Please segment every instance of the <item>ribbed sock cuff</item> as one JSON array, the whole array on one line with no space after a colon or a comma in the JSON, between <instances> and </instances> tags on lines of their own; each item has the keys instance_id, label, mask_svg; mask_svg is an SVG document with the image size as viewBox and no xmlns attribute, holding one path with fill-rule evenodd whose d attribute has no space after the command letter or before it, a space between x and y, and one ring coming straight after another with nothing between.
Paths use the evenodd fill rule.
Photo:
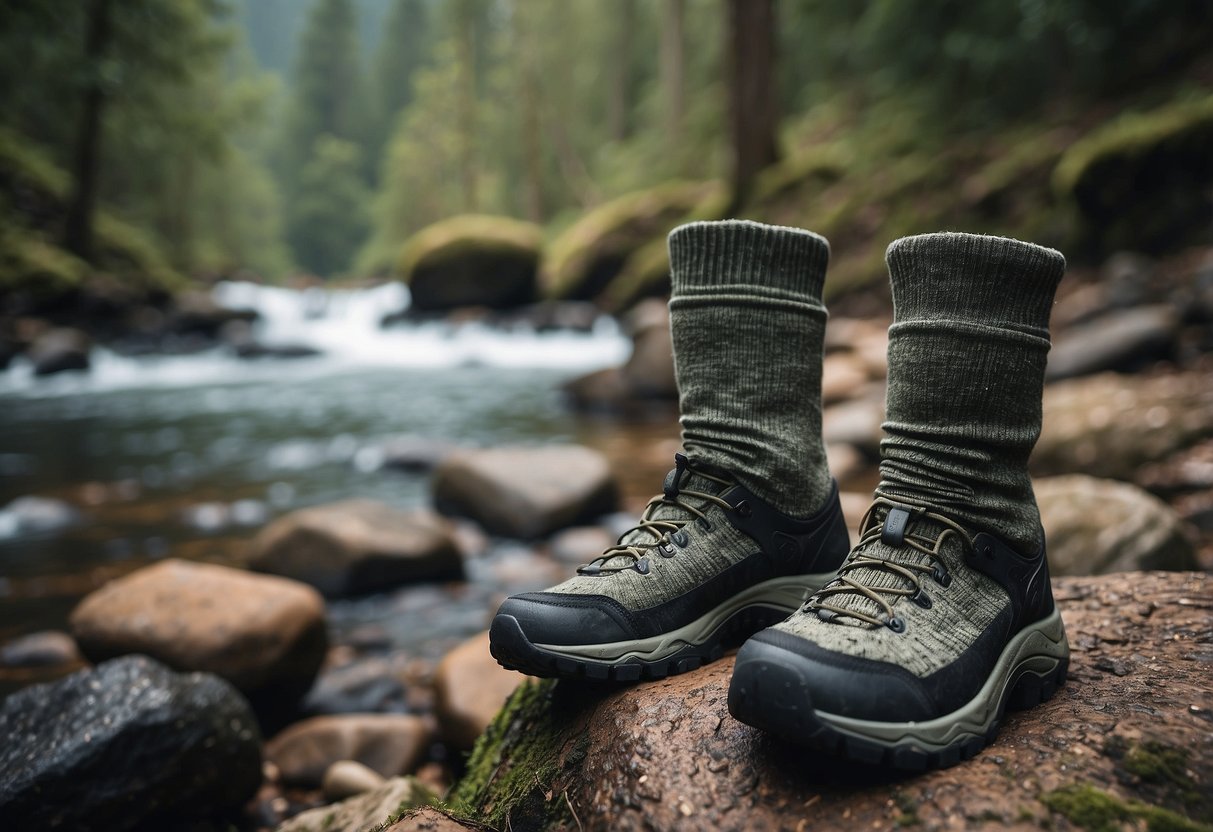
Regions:
<instances>
[{"instance_id":1,"label":"ribbed sock cuff","mask_svg":"<svg viewBox=\"0 0 1213 832\"><path fill-rule=\"evenodd\" d=\"M894 322L925 320L955 320L1046 334L1055 291L1065 271L1065 259L1059 251L1014 239L963 233L945 232L901 238L888 247L886 257L893 289Z\"/></svg>"},{"instance_id":2,"label":"ribbed sock cuff","mask_svg":"<svg viewBox=\"0 0 1213 832\"><path fill-rule=\"evenodd\" d=\"M696 222L683 225L670 232L669 241L673 299L690 295L730 294L739 291L820 305L830 247L825 238L808 231L788 227L772 226L745 220L726 220L713 222Z\"/></svg>"}]
</instances>

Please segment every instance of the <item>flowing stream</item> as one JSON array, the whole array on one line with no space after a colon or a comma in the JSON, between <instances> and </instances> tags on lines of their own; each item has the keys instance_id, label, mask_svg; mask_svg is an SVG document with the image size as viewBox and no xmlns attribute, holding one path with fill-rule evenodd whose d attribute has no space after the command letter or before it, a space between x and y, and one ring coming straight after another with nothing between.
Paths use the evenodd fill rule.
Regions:
<instances>
[{"instance_id":1,"label":"flowing stream","mask_svg":"<svg viewBox=\"0 0 1213 832\"><path fill-rule=\"evenodd\" d=\"M603 316L588 333L431 322L381 329L380 319L407 304L407 291L395 283L363 290L294 290L232 282L215 287L215 298L225 306L257 309L256 336L264 344L315 347L321 354L311 358L243 360L221 347L194 355L127 357L97 348L91 371L36 379L21 360L0 376L0 639L47 627L61 628L77 598L109 578L167 555L238 564L250 535L271 518L292 508L352 497L371 497L404 507L428 502L427 476L384 467L383 448L394 438L471 445L580 440L587 425L563 406L557 385L566 378L624 361L631 346L612 319ZM41 507L12 503L30 496L64 501L72 513L65 518Z\"/></svg>"}]
</instances>

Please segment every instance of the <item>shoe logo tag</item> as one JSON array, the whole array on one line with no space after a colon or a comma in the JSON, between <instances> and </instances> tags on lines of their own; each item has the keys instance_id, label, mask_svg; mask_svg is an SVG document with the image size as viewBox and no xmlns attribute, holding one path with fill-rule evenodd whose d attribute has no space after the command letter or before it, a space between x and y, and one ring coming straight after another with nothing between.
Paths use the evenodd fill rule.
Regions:
<instances>
[{"instance_id":1,"label":"shoe logo tag","mask_svg":"<svg viewBox=\"0 0 1213 832\"><path fill-rule=\"evenodd\" d=\"M776 546L776 550L780 559L790 562L794 561L800 554L800 547L796 541L791 537L781 532L775 532L774 537Z\"/></svg>"}]
</instances>

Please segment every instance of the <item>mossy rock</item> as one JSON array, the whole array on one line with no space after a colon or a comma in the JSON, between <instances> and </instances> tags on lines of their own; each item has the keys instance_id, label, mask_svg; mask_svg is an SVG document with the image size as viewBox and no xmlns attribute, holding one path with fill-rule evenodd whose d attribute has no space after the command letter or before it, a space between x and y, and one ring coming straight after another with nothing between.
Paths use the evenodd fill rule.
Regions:
<instances>
[{"instance_id":1,"label":"mossy rock","mask_svg":"<svg viewBox=\"0 0 1213 832\"><path fill-rule=\"evenodd\" d=\"M629 256L616 277L607 286L599 298L605 307L616 312L626 311L644 299L668 295L670 291L670 269L668 245L665 233L661 234L640 247ZM711 189L691 212L680 218L675 225L691 222L719 220L725 217L731 198L728 188L721 186Z\"/></svg>"},{"instance_id":2,"label":"mossy rock","mask_svg":"<svg viewBox=\"0 0 1213 832\"><path fill-rule=\"evenodd\" d=\"M545 257L540 277L543 294L548 298L586 300L598 298L616 276L620 274L629 258L646 245L659 241L663 244L667 233L685 219L708 199L723 190L719 183L670 182L648 189L621 196L590 211L553 241Z\"/></svg>"},{"instance_id":3,"label":"mossy rock","mask_svg":"<svg viewBox=\"0 0 1213 832\"><path fill-rule=\"evenodd\" d=\"M534 301L537 271L543 234L541 229L533 224L504 217L485 215L458 215L423 228L403 244L397 265L398 274L410 288L413 309L420 311L444 311L463 306L482 306L498 309L520 306Z\"/></svg>"},{"instance_id":4,"label":"mossy rock","mask_svg":"<svg viewBox=\"0 0 1213 832\"><path fill-rule=\"evenodd\" d=\"M1127 249L1157 253L1207 240L1208 229L1213 222L1213 205L1207 197L1213 178L1213 95L1184 99L1149 112L1127 114L1103 125L1073 144L1057 163L1052 182L1059 196L1072 201L1080 213L1085 228L1085 243L1095 254Z\"/></svg>"}]
</instances>

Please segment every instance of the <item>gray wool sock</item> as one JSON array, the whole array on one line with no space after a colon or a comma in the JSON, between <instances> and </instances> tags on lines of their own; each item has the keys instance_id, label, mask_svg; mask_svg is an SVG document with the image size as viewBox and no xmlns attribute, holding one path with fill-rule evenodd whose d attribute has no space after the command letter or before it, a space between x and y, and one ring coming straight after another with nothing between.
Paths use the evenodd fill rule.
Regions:
<instances>
[{"instance_id":1,"label":"gray wool sock","mask_svg":"<svg viewBox=\"0 0 1213 832\"><path fill-rule=\"evenodd\" d=\"M832 488L821 433L821 382L823 338L827 314L820 298L830 251L826 239L804 230L733 220L690 223L674 230L669 238L672 279L671 320L684 449L690 458L729 470L742 484L778 510L796 517L807 517L822 507Z\"/></svg>"},{"instance_id":2,"label":"gray wool sock","mask_svg":"<svg viewBox=\"0 0 1213 832\"><path fill-rule=\"evenodd\" d=\"M990 531L1027 555L1040 546L1039 515L1027 469L1028 457L1040 433L1043 380L1049 346L1048 322L1055 291L1066 265L1060 252L1012 239L957 233L939 233L905 238L892 243L887 252L894 306L894 322L890 329L887 412L881 451L879 496L927 503L974 531Z\"/></svg>"}]
</instances>

